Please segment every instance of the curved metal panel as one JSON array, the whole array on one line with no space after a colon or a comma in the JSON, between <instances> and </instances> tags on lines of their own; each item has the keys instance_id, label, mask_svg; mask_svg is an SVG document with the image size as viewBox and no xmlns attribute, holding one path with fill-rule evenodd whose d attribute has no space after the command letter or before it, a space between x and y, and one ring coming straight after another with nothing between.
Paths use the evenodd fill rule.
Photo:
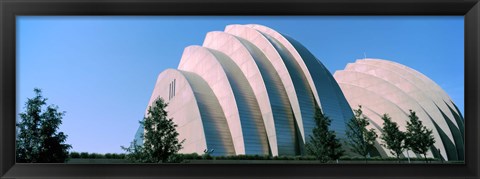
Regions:
<instances>
[{"instance_id":1,"label":"curved metal panel","mask_svg":"<svg viewBox=\"0 0 480 179\"><path fill-rule=\"evenodd\" d=\"M235 150L233 145L233 141L231 137L227 122L223 111L220 106L216 97L212 90L208 85L201 77L194 73L189 72L181 71L182 73L191 85L194 93L197 100L199 110L201 115L201 119L204 127L204 132L206 140L206 149L214 149L214 152L210 155L235 155Z\"/></svg>"},{"instance_id":2,"label":"curved metal panel","mask_svg":"<svg viewBox=\"0 0 480 179\"><path fill-rule=\"evenodd\" d=\"M353 115L352 111L341 91L340 88L330 73L305 47L295 40L285 35L280 34L274 30L264 26L253 24L248 25L249 26L261 32L266 36L270 37L270 39L274 39L283 46L282 51L288 52L295 60L303 73L316 100L316 101L326 115L327 115L332 119L332 123L331 127L335 130L340 138L345 138L345 131L346 127L345 124Z\"/></svg>"},{"instance_id":3,"label":"curved metal panel","mask_svg":"<svg viewBox=\"0 0 480 179\"><path fill-rule=\"evenodd\" d=\"M215 95L226 118L230 132L233 139L235 150L237 154L245 154L244 140L242 130L242 126L236 100L229 80L225 71L214 55L206 48L199 46L190 46L185 48L179 64L178 69L194 73L201 77L212 90Z\"/></svg>"},{"instance_id":4,"label":"curved metal panel","mask_svg":"<svg viewBox=\"0 0 480 179\"><path fill-rule=\"evenodd\" d=\"M236 154L251 154L268 155L268 142L263 121L260 114L260 110L251 88L242 72L231 59L221 52L203 47L197 46L192 48L197 48L196 52L190 53L188 59L178 67L181 69L187 69L198 74L206 79L207 83L214 89L214 93L218 96L224 95L225 93L230 94L227 99L223 99L220 103L225 105L222 108L236 112L235 118L229 120L229 129L238 130L239 135L234 135L234 144L237 144L241 150ZM217 78L208 77L213 73ZM202 69L210 69L202 74ZM191 64L187 67L183 64Z\"/></svg>"},{"instance_id":5,"label":"curved metal panel","mask_svg":"<svg viewBox=\"0 0 480 179\"><path fill-rule=\"evenodd\" d=\"M366 64L383 68L389 70L393 71L403 78L418 86L418 88L422 90L432 99L435 104L439 106L442 111L446 112L446 114L450 120L454 119L454 114L449 111L448 108L453 106L453 103L451 103L451 99L446 94L437 84L422 74L408 67L392 62L386 60L376 59L365 59L363 60L357 60L356 64ZM445 104L445 100L449 100L451 104ZM457 123L455 121L454 124L458 127ZM459 113L457 110L456 112L458 115Z\"/></svg>"},{"instance_id":6,"label":"curved metal panel","mask_svg":"<svg viewBox=\"0 0 480 179\"><path fill-rule=\"evenodd\" d=\"M291 54L293 58L297 63L300 67L302 72L303 72L306 79L314 96L315 100L320 108L322 108L321 104L320 103L320 99L318 95L316 87L308 69L300 54L299 54L295 48L283 35L276 31L268 27L262 25L254 24L248 24L244 26L247 26L253 28L265 35L265 34L275 39L285 47L286 51L287 51Z\"/></svg>"},{"instance_id":7,"label":"curved metal panel","mask_svg":"<svg viewBox=\"0 0 480 179\"><path fill-rule=\"evenodd\" d=\"M429 78L421 73L413 69L401 64L392 62L393 61L381 60L380 59L381 62L391 64L392 66L396 66L398 68L402 69L407 72L411 74L417 78L421 80L434 91L436 91L436 95L437 94L441 95L444 101L447 102L448 106L452 108L454 108L455 105L454 104L449 96L439 85ZM458 116L460 113L460 111L456 110L455 112L456 112Z\"/></svg>"},{"instance_id":8,"label":"curved metal panel","mask_svg":"<svg viewBox=\"0 0 480 179\"><path fill-rule=\"evenodd\" d=\"M299 102L300 107L303 120L299 121L303 123L303 132L304 130L303 141L304 143L309 142L310 138L309 136L313 134L313 128L316 126L314 118L315 108L316 104L314 95L312 89L309 84L307 79L304 74L299 64L295 60L291 54L280 42L268 35L264 34L265 37L271 42L282 58L289 72L292 79Z\"/></svg>"},{"instance_id":9,"label":"curved metal panel","mask_svg":"<svg viewBox=\"0 0 480 179\"><path fill-rule=\"evenodd\" d=\"M227 56L221 52L211 49L209 49L216 57L225 70L228 77L234 93L238 108L239 108L240 117L245 144L245 154L252 154L267 155L269 154L268 141L266 131L257 101L254 95L253 91L246 78L241 72L237 65Z\"/></svg>"},{"instance_id":10,"label":"curved metal panel","mask_svg":"<svg viewBox=\"0 0 480 179\"><path fill-rule=\"evenodd\" d=\"M324 66L318 59L301 44L295 40L289 37L284 35L284 36L295 48L302 57L310 72L315 83L319 98L322 105L322 109L325 114L329 116L332 120L331 126L338 134L340 138L345 138L346 122L353 117L353 112L343 94L340 88L330 72Z\"/></svg>"},{"instance_id":11,"label":"curved metal panel","mask_svg":"<svg viewBox=\"0 0 480 179\"><path fill-rule=\"evenodd\" d=\"M204 41L203 46L221 52L226 55L238 66L242 73L246 78L253 91L253 93L257 102L262 116L271 153L274 157L278 155L277 134L275 127L274 117L273 115L270 98L262 75L255 61L248 50L232 35L222 32L208 32Z\"/></svg>"},{"instance_id":12,"label":"curved metal panel","mask_svg":"<svg viewBox=\"0 0 480 179\"><path fill-rule=\"evenodd\" d=\"M268 60L264 54L254 45L248 41L243 39L239 37L236 37L248 50L252 56L259 68L263 78L271 104L275 125L275 129L277 134L278 154L281 155L295 155L299 153L298 142L295 130L295 121L291 105L284 87L280 78L272 64Z\"/></svg>"},{"instance_id":13,"label":"curved metal panel","mask_svg":"<svg viewBox=\"0 0 480 179\"><path fill-rule=\"evenodd\" d=\"M313 101L313 97L308 101L305 99L298 99L297 92L301 89L305 89L301 92L305 92L310 87L301 86L301 88L297 83L296 85L294 80L298 80L297 78L293 78L296 73L292 72L285 61L285 56L281 56L280 52L276 50L278 50L266 37L256 30L250 27L242 25L229 25L225 28L225 32L242 38L250 42L260 49L265 56L270 62L279 76L283 84L285 89L298 125L299 129L298 129L302 137L301 140L303 145L303 141L305 141L304 126L303 118L307 119L311 127L311 121L313 121L313 115L312 111L314 104L300 106L299 102L300 103L304 101L308 102ZM305 81L304 79L300 79L303 81L296 82L299 83ZM312 130L310 126L307 131ZM311 132L306 135L309 136ZM302 116L305 114L306 116Z\"/></svg>"}]
</instances>

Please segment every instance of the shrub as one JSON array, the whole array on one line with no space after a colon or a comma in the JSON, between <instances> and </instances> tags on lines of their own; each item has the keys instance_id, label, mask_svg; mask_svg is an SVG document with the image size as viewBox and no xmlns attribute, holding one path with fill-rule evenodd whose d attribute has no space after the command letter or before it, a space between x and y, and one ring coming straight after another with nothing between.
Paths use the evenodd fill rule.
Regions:
<instances>
[{"instance_id":1,"label":"shrub","mask_svg":"<svg viewBox=\"0 0 480 179\"><path fill-rule=\"evenodd\" d=\"M123 153L116 156L118 157L115 159L125 159L126 158L126 154Z\"/></svg>"},{"instance_id":2,"label":"shrub","mask_svg":"<svg viewBox=\"0 0 480 179\"><path fill-rule=\"evenodd\" d=\"M77 152L70 152L70 153L69 157L72 158L80 158L80 154Z\"/></svg>"},{"instance_id":3,"label":"shrub","mask_svg":"<svg viewBox=\"0 0 480 179\"><path fill-rule=\"evenodd\" d=\"M184 155L178 154L174 154L170 156L169 155L168 162L171 163L182 163L184 160Z\"/></svg>"},{"instance_id":4,"label":"shrub","mask_svg":"<svg viewBox=\"0 0 480 179\"><path fill-rule=\"evenodd\" d=\"M80 154L80 158L88 158L89 156L90 155L86 152L81 152Z\"/></svg>"},{"instance_id":5,"label":"shrub","mask_svg":"<svg viewBox=\"0 0 480 179\"><path fill-rule=\"evenodd\" d=\"M111 153L107 153L104 155L106 159L112 159L112 154Z\"/></svg>"},{"instance_id":6,"label":"shrub","mask_svg":"<svg viewBox=\"0 0 480 179\"><path fill-rule=\"evenodd\" d=\"M203 158L196 153L191 153L189 154L177 154L179 155L183 155L181 156L185 159L194 160L201 159Z\"/></svg>"},{"instance_id":7,"label":"shrub","mask_svg":"<svg viewBox=\"0 0 480 179\"><path fill-rule=\"evenodd\" d=\"M203 154L202 157L204 160L210 160L214 158L210 155L208 154Z\"/></svg>"},{"instance_id":8,"label":"shrub","mask_svg":"<svg viewBox=\"0 0 480 179\"><path fill-rule=\"evenodd\" d=\"M99 154L94 153L90 153L89 155L88 153L88 158L92 159L101 158L101 155Z\"/></svg>"},{"instance_id":9,"label":"shrub","mask_svg":"<svg viewBox=\"0 0 480 179\"><path fill-rule=\"evenodd\" d=\"M114 153L112 155L111 153L111 158L115 159L119 158L118 154Z\"/></svg>"}]
</instances>

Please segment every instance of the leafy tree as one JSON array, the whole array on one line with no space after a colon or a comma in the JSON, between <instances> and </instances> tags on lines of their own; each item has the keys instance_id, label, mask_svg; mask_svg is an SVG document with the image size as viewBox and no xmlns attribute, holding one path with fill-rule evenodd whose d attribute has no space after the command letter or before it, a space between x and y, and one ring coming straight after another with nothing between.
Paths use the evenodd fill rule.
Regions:
<instances>
[{"instance_id":1,"label":"leafy tree","mask_svg":"<svg viewBox=\"0 0 480 179\"><path fill-rule=\"evenodd\" d=\"M62 132L57 132L58 129L62 122L62 119L66 112L58 112L58 106L52 105L46 106L47 98L44 98L40 89L36 88L34 90L36 97L27 100L25 107L26 111L19 114L21 121L16 124L18 130L18 134L16 138L16 158L17 162L28 163L54 163L65 162L68 157L68 151L71 147L71 145L65 143L67 136Z\"/></svg>"},{"instance_id":2,"label":"leafy tree","mask_svg":"<svg viewBox=\"0 0 480 179\"><path fill-rule=\"evenodd\" d=\"M347 142L350 146L353 152L357 153L365 158L365 162L367 162L367 156L369 153L370 149L374 149L374 141L378 136L374 130L374 129L367 130L366 128L369 124L367 117L363 113L360 104L358 109L353 111L355 114L347 124L346 134L348 138Z\"/></svg>"},{"instance_id":3,"label":"leafy tree","mask_svg":"<svg viewBox=\"0 0 480 179\"><path fill-rule=\"evenodd\" d=\"M179 142L177 138L179 134L176 130L177 125L173 123L173 118L168 118L167 112L165 109L168 104L161 98L157 98L149 108L146 116L140 123L144 126L145 132L142 136L144 141L143 146L136 145L136 141L133 141L129 148L121 147L128 152L127 158L135 162L150 163L156 163L177 162L178 158L175 154L182 148L182 144L184 141Z\"/></svg>"},{"instance_id":4,"label":"leafy tree","mask_svg":"<svg viewBox=\"0 0 480 179\"><path fill-rule=\"evenodd\" d=\"M415 153L419 154L423 154L425 158L425 161L428 162L426 155L429 149L430 148L434 145L435 141L433 134L432 135L433 131L426 128L419 119L416 115L415 111L409 110L410 112L409 116L408 116L410 120L407 123L406 130L407 128L405 143L407 148L412 150Z\"/></svg>"},{"instance_id":5,"label":"leafy tree","mask_svg":"<svg viewBox=\"0 0 480 179\"><path fill-rule=\"evenodd\" d=\"M391 154L396 156L397 159L400 164L400 156L404 150L405 149L405 145L404 141L406 137L405 133L399 130L399 127L396 122L393 122L390 117L386 114L385 113L382 117L383 123L382 133L380 138L384 141L383 147L384 146L390 150Z\"/></svg>"},{"instance_id":6,"label":"leafy tree","mask_svg":"<svg viewBox=\"0 0 480 179\"><path fill-rule=\"evenodd\" d=\"M342 150L342 146L334 131L329 129L330 123L331 125L331 120L326 116L321 111L316 105L314 118L316 125L313 129L312 135L310 135L310 141L306 143L305 147L306 147L307 154L315 156L320 162L325 163L331 160L336 160L340 158L343 154L345 150Z\"/></svg>"}]
</instances>

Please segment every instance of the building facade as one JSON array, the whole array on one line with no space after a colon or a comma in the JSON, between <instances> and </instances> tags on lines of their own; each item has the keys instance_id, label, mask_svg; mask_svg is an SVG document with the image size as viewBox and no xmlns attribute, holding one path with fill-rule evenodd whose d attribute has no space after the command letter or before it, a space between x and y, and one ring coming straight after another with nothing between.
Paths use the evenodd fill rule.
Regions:
<instances>
[{"instance_id":1,"label":"building facade","mask_svg":"<svg viewBox=\"0 0 480 179\"><path fill-rule=\"evenodd\" d=\"M207 33L202 46L189 46L185 48L177 69L167 69L159 74L147 108L160 96L169 104L167 110L170 116L178 126L179 140L185 139L181 153L197 153L202 154L204 150L214 150L213 155L300 155L305 154L304 144L309 141L312 130L315 126L314 117L315 108L320 108L332 121L330 128L335 131L340 140L345 141L346 124L353 116L352 108L356 108L360 103L365 109L365 113L373 125L368 126L379 131L382 125L379 115L387 113L404 129L408 109L415 110L424 124L435 131L435 147L440 149L440 154L430 152L428 156L441 156L445 159L463 159L463 118L446 93L425 76L405 66L384 60L360 60L353 64L348 64L345 70L337 71L334 77L317 58L299 42L288 36L262 25L251 24L247 25L228 25L224 31L215 31ZM390 152L381 146L381 141L377 140L375 155L391 156ZM137 143L142 144L141 136L143 129L141 125L136 134ZM404 154L416 157L413 153Z\"/></svg>"}]
</instances>

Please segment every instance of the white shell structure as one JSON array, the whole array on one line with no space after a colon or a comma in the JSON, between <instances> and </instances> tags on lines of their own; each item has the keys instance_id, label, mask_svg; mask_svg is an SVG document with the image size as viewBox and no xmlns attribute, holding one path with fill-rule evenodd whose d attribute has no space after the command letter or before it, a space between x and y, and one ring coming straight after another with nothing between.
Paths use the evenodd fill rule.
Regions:
<instances>
[{"instance_id":1,"label":"white shell structure","mask_svg":"<svg viewBox=\"0 0 480 179\"><path fill-rule=\"evenodd\" d=\"M360 104L372 127L379 133L383 125L381 116L386 113L405 131L409 110L414 110L423 124L432 130L436 141L434 147L427 153L427 157L441 157L446 160L464 160L464 119L452 100L435 82L417 71L398 63L379 59L363 59L347 65L344 70L338 71L333 76L310 51L299 42L268 27L255 24L242 25L236 24L227 26L224 31L208 32L202 46L189 46L185 48L177 69L168 69L160 73L147 108L161 96L167 103L168 116L178 125L179 140L185 139L181 153L202 153L206 150L213 150L212 155L298 155L305 154L304 144L309 141L315 124L313 117L316 106L332 120L330 129L334 130L341 140L345 140L346 123L353 117L352 108L356 109ZM392 157L391 153L380 144L384 143L378 137L375 145L378 153L372 154L384 157ZM142 125L136 133L137 143L141 144ZM406 150L403 155L413 157L422 157Z\"/></svg>"},{"instance_id":2,"label":"white shell structure","mask_svg":"<svg viewBox=\"0 0 480 179\"><path fill-rule=\"evenodd\" d=\"M234 155L235 151L229 129L224 127L227 123L225 116L212 90L201 77L194 73L172 69L167 69L159 75L149 103L149 107L154 101L160 97L164 99L168 104L166 109L168 113L168 117L173 117L174 122L177 126L178 140L186 140L183 146L182 152L187 153L191 153L203 151L208 148L214 148L218 152L227 155Z\"/></svg>"},{"instance_id":3,"label":"white shell structure","mask_svg":"<svg viewBox=\"0 0 480 179\"><path fill-rule=\"evenodd\" d=\"M434 147L427 153L427 157L441 157L446 160L464 160L464 129L463 118L451 99L448 96L437 84L427 77L417 71L403 65L390 61L379 59L360 59L353 63L349 63L344 70L336 71L334 75L352 109L358 108L361 104L365 115L369 118L371 123L370 128L374 128L378 133L383 125L381 117L383 114L387 114L400 126L400 130L405 131L405 127L407 122L410 109L414 111L425 126L433 131L435 142ZM377 139L377 148L382 156L391 156L390 152L385 148L379 145L383 142ZM407 151L410 157L416 156L408 150L403 154L407 157Z\"/></svg>"},{"instance_id":4,"label":"white shell structure","mask_svg":"<svg viewBox=\"0 0 480 179\"><path fill-rule=\"evenodd\" d=\"M160 74L148 106L156 99L161 96L168 104L167 108L168 114L178 126L179 140L185 139L181 153L195 153L203 154L204 150L214 150L213 155L237 155L241 154L254 155L300 155L305 153L304 146L309 139L315 124L313 118L316 105L332 120L331 129L335 131L340 138L344 139L346 122L354 115L340 88L329 71L300 43L267 27L259 25L228 25L223 32L217 31L207 33L204 43L200 46L190 46L185 48L177 70L169 69Z\"/></svg>"}]
</instances>

